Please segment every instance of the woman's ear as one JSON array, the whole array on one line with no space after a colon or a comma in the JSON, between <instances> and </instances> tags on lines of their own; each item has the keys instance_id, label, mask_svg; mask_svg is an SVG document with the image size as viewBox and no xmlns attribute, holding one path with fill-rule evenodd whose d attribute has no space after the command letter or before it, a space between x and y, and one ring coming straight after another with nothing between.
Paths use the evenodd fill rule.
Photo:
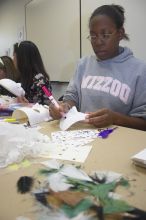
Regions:
<instances>
[{"instance_id":1,"label":"woman's ear","mask_svg":"<svg viewBox=\"0 0 146 220\"><path fill-rule=\"evenodd\" d=\"M123 39L125 34L125 30L123 26L122 28L119 29L119 40L122 40Z\"/></svg>"}]
</instances>

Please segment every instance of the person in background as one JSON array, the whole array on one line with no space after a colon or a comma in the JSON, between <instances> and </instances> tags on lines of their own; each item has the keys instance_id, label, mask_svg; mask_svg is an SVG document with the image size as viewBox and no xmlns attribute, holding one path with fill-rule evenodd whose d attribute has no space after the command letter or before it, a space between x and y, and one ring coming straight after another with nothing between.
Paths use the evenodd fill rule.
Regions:
<instances>
[{"instance_id":1,"label":"person in background","mask_svg":"<svg viewBox=\"0 0 146 220\"><path fill-rule=\"evenodd\" d=\"M47 89L52 90L51 85L49 78L49 76L46 71L40 54L39 50L35 44L33 42L29 41L22 41L19 45L17 42L14 46L14 54L13 52L14 58L14 63L20 74L20 81L22 86L26 93L25 98L26 98L25 100L22 96L22 100L18 100L24 102L27 100L32 103L46 104L50 104L48 98L44 93L41 87L42 85L46 85Z\"/></svg>"},{"instance_id":2,"label":"person in background","mask_svg":"<svg viewBox=\"0 0 146 220\"><path fill-rule=\"evenodd\" d=\"M1 56L0 59L0 79L7 78L12 80L16 82L20 81L19 80L19 74L15 67L15 66L12 59L10 58L12 57L6 56Z\"/></svg>"},{"instance_id":3,"label":"person in background","mask_svg":"<svg viewBox=\"0 0 146 220\"><path fill-rule=\"evenodd\" d=\"M6 79L10 79L16 82L19 82L19 74L15 67L15 66L11 57L7 56L1 56L0 59L0 80L3 79L8 78ZM10 96L8 95L12 96L12 94L7 91L9 90L7 90L1 86L0 87L0 95L6 95Z\"/></svg>"},{"instance_id":4,"label":"person in background","mask_svg":"<svg viewBox=\"0 0 146 220\"><path fill-rule=\"evenodd\" d=\"M90 40L95 56L85 57L81 58L77 66L76 72L70 82L63 99L64 104L60 104L59 110L54 107L55 106L50 107L50 112L53 118L57 119L61 118L61 112L67 112L72 106L76 106L79 111L88 113L86 118L86 122L100 128L112 125L118 125L137 129L146 130L146 64L135 57L130 49L126 47L122 47L119 45L121 40L129 40L128 36L125 32L124 25L125 19L123 6L111 4L109 5L103 5L95 10L92 14L89 20L89 34L88 39Z\"/></svg>"}]
</instances>

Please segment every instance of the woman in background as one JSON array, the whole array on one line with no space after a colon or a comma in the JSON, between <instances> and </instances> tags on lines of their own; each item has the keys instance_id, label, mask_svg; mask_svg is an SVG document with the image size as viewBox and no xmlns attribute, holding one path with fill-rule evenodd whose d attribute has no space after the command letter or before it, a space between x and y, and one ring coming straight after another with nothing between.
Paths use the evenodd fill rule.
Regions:
<instances>
[{"instance_id":1,"label":"woman in background","mask_svg":"<svg viewBox=\"0 0 146 220\"><path fill-rule=\"evenodd\" d=\"M33 42L29 41L22 41L19 45L17 42L14 46L14 63L20 74L20 81L22 86L26 93L25 97L29 102L43 104L49 104L49 101L47 97L44 93L41 87L43 85L45 85L50 91L51 89L52 91L50 82L49 77L44 67L44 65L39 51L37 47Z\"/></svg>"},{"instance_id":2,"label":"woman in background","mask_svg":"<svg viewBox=\"0 0 146 220\"><path fill-rule=\"evenodd\" d=\"M10 58L12 57L6 56L1 56L0 59L0 79L7 78L12 80L16 82L20 81L19 80L19 76L18 72L15 67L12 59Z\"/></svg>"},{"instance_id":3,"label":"woman in background","mask_svg":"<svg viewBox=\"0 0 146 220\"><path fill-rule=\"evenodd\" d=\"M3 79L8 78L6 79L10 79L16 82L19 82L19 74L15 67L15 66L12 59L10 58L12 57L6 56L1 56L0 59L0 80ZM7 95L14 96L6 90L6 89L1 86L0 87L0 95Z\"/></svg>"}]
</instances>

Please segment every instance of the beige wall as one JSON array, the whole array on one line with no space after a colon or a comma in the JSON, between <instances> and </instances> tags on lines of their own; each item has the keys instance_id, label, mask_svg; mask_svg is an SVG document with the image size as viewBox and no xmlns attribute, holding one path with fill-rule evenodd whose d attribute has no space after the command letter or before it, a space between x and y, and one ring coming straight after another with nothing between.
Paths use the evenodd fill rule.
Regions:
<instances>
[{"instance_id":1,"label":"beige wall","mask_svg":"<svg viewBox=\"0 0 146 220\"><path fill-rule=\"evenodd\" d=\"M80 31L79 26L80 28L79 5L79 0L34 0L28 4L26 8L26 19L27 39L33 41L38 47L42 56L46 69L49 74L52 81L60 81L65 82L69 81L72 76L74 72L77 61L80 57Z\"/></svg>"},{"instance_id":2,"label":"beige wall","mask_svg":"<svg viewBox=\"0 0 146 220\"><path fill-rule=\"evenodd\" d=\"M12 48L14 43L18 41L18 32L23 26L24 30L24 39L25 37L25 10L24 5L30 0L7 0L0 2L0 56L6 54L6 50L10 50L10 55L12 55Z\"/></svg>"},{"instance_id":3,"label":"beige wall","mask_svg":"<svg viewBox=\"0 0 146 220\"><path fill-rule=\"evenodd\" d=\"M34 4L28 4L26 16L27 26L27 39L32 40L38 45L49 74L51 76L51 80L58 81L69 81L74 71L76 63L79 57L80 50L79 33L79 11L78 7L79 0L33 0L38 3L43 2L48 6L35 11ZM122 44L130 47L133 51L136 57L146 61L146 53L144 47L146 37L145 24L145 16L146 1L144 0L81 0L82 10L81 12L82 16L82 56L84 56L92 53L91 45L86 38L89 33L88 30L88 20L93 10L102 4L107 4L111 3L120 4L126 9L126 23L125 28L130 37L130 43L122 42ZM5 0L0 2L0 55L5 54L8 49L12 49L10 55L12 55L13 50L12 48L14 43L18 41L18 33L21 28L25 28L25 4L32 1L30 0ZM48 8L48 13L44 10ZM26 37L24 29L24 39ZM47 15L45 22L43 20ZM30 15L33 11L33 16Z\"/></svg>"}]
</instances>

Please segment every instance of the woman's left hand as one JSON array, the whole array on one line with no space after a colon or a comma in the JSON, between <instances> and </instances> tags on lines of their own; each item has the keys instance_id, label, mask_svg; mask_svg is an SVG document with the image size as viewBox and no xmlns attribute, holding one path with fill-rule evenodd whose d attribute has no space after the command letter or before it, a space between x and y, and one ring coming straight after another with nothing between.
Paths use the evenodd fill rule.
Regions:
<instances>
[{"instance_id":1,"label":"woman's left hand","mask_svg":"<svg viewBox=\"0 0 146 220\"><path fill-rule=\"evenodd\" d=\"M17 103L29 103L29 101L23 96L21 97L17 97Z\"/></svg>"},{"instance_id":2,"label":"woman's left hand","mask_svg":"<svg viewBox=\"0 0 146 220\"><path fill-rule=\"evenodd\" d=\"M97 127L99 128L104 127L111 125L115 124L114 123L114 112L108 109L101 109L95 112L91 112L87 113L86 119L85 121L90 124L92 124Z\"/></svg>"}]
</instances>

